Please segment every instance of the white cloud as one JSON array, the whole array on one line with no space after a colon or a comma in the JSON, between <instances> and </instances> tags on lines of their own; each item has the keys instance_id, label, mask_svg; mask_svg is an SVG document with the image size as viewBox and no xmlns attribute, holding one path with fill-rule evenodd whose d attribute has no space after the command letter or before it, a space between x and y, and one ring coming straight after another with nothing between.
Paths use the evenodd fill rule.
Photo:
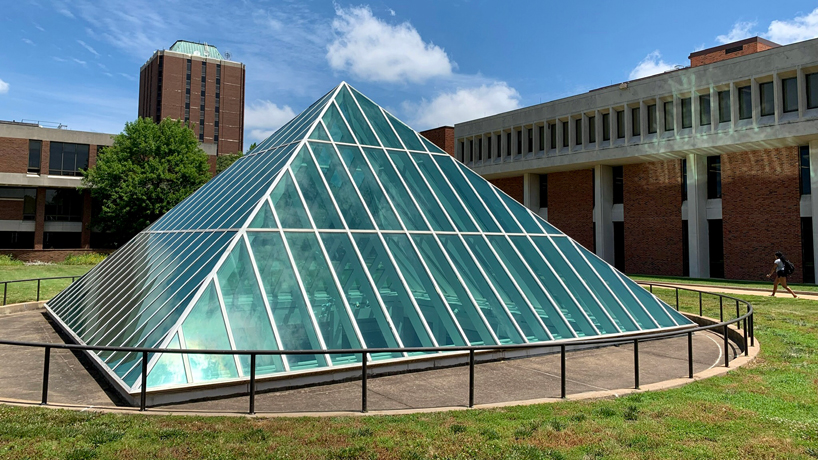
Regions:
<instances>
[{"instance_id":1,"label":"white cloud","mask_svg":"<svg viewBox=\"0 0 818 460\"><path fill-rule=\"evenodd\" d=\"M387 10L390 14L390 16L396 16L396 14L395 10L391 9L392 8L387 8Z\"/></svg>"},{"instance_id":2,"label":"white cloud","mask_svg":"<svg viewBox=\"0 0 818 460\"><path fill-rule=\"evenodd\" d=\"M27 38L23 38L22 41L27 44L34 46L36 46L34 42L31 40Z\"/></svg>"},{"instance_id":3,"label":"white cloud","mask_svg":"<svg viewBox=\"0 0 818 460\"><path fill-rule=\"evenodd\" d=\"M1 79L0 80L0 94L4 94L8 93L10 85Z\"/></svg>"},{"instance_id":4,"label":"white cloud","mask_svg":"<svg viewBox=\"0 0 818 460\"><path fill-rule=\"evenodd\" d=\"M119 73L119 75L131 81L136 81L136 77L135 77L132 75L124 73Z\"/></svg>"},{"instance_id":5,"label":"white cloud","mask_svg":"<svg viewBox=\"0 0 818 460\"><path fill-rule=\"evenodd\" d=\"M326 59L333 70L348 72L360 80L386 82L408 82L419 83L433 77L448 76L452 73L453 64L443 49L431 43L424 42L417 30L408 22L396 25L392 25L374 17L370 8L365 6L346 9L336 6L336 17L331 24L336 36L327 48Z\"/></svg>"},{"instance_id":6,"label":"white cloud","mask_svg":"<svg viewBox=\"0 0 818 460\"><path fill-rule=\"evenodd\" d=\"M54 10L63 15L69 18L74 19L75 17L66 4L60 1L54 1L53 4Z\"/></svg>"},{"instance_id":7,"label":"white cloud","mask_svg":"<svg viewBox=\"0 0 818 460\"><path fill-rule=\"evenodd\" d=\"M738 21L734 25L730 32L725 35L720 35L715 38L719 43L724 44L730 43L754 36L752 30L757 24L755 21L751 22Z\"/></svg>"},{"instance_id":8,"label":"white cloud","mask_svg":"<svg viewBox=\"0 0 818 460\"><path fill-rule=\"evenodd\" d=\"M73 61L81 65L85 66L88 63L85 61L83 61L76 58L72 58Z\"/></svg>"},{"instance_id":9,"label":"white cloud","mask_svg":"<svg viewBox=\"0 0 818 460\"><path fill-rule=\"evenodd\" d=\"M520 94L505 82L495 82L477 87L465 88L459 88L452 92L442 92L430 100L423 99L418 103L406 101L402 105L403 111L408 114L410 123L415 129L426 129L446 125L453 125L460 122L515 109L520 107Z\"/></svg>"},{"instance_id":10,"label":"white cloud","mask_svg":"<svg viewBox=\"0 0 818 460\"><path fill-rule=\"evenodd\" d=\"M93 54L97 57L99 57L99 53L93 48L89 45L88 45L83 41L81 40L77 40L77 44L78 43L87 50Z\"/></svg>"},{"instance_id":11,"label":"white cloud","mask_svg":"<svg viewBox=\"0 0 818 460\"><path fill-rule=\"evenodd\" d=\"M280 107L276 104L268 100L260 100L245 107L245 129L249 131L249 136L251 141L261 141L273 133L277 129L285 123L296 116L292 108L286 105Z\"/></svg>"},{"instance_id":12,"label":"white cloud","mask_svg":"<svg viewBox=\"0 0 818 460\"><path fill-rule=\"evenodd\" d=\"M36 23L33 23L35 27L36 28L41 31L45 32L45 29L43 27Z\"/></svg>"},{"instance_id":13,"label":"white cloud","mask_svg":"<svg viewBox=\"0 0 818 460\"><path fill-rule=\"evenodd\" d=\"M818 37L818 7L810 13L802 16L798 16L789 21L783 20L784 21L775 20L770 23L768 30L763 36L776 43L783 45Z\"/></svg>"},{"instance_id":14,"label":"white cloud","mask_svg":"<svg viewBox=\"0 0 818 460\"><path fill-rule=\"evenodd\" d=\"M52 56L53 59L58 62L67 62L67 60L56 56Z\"/></svg>"},{"instance_id":15,"label":"white cloud","mask_svg":"<svg viewBox=\"0 0 818 460\"><path fill-rule=\"evenodd\" d=\"M667 63L661 59L661 54L657 49L647 55L629 74L629 80L632 80L666 72L675 68L675 64Z\"/></svg>"}]
</instances>

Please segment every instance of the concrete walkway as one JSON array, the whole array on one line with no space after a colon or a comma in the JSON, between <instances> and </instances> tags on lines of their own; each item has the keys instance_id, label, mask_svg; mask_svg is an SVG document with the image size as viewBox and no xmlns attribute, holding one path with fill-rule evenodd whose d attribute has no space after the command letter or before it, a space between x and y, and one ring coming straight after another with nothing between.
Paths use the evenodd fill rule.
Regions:
<instances>
[{"instance_id":1,"label":"concrete walkway","mask_svg":"<svg viewBox=\"0 0 818 460\"><path fill-rule=\"evenodd\" d=\"M657 282L657 284L668 286L692 289L700 291L726 294L729 295L770 296L772 292L772 284L768 289L758 288L747 288L728 286L707 285L699 284L673 283ZM818 300L818 293L807 291L794 291L799 299L810 300ZM781 298L793 298L790 294L779 286L776 297ZM641 284L648 283L645 281L637 281ZM661 286L653 286L657 289Z\"/></svg>"}]
</instances>

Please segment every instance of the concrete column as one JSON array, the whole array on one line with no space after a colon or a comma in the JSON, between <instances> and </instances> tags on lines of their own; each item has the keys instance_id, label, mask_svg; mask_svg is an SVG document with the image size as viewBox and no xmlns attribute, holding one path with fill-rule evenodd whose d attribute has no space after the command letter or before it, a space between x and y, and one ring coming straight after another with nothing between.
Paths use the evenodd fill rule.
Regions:
<instances>
[{"instance_id":1,"label":"concrete column","mask_svg":"<svg viewBox=\"0 0 818 460\"><path fill-rule=\"evenodd\" d=\"M730 93L731 125L731 129L735 129L737 123L739 118L739 110L738 91L735 83L730 83Z\"/></svg>"},{"instance_id":2,"label":"concrete column","mask_svg":"<svg viewBox=\"0 0 818 460\"><path fill-rule=\"evenodd\" d=\"M540 207L539 202L539 174L525 173L523 177L524 181L524 188L523 192L524 206L533 211L535 214L538 213Z\"/></svg>"},{"instance_id":3,"label":"concrete column","mask_svg":"<svg viewBox=\"0 0 818 460\"><path fill-rule=\"evenodd\" d=\"M807 106L806 83L805 73L803 68L799 67L797 71L798 102L798 114L799 118L803 117L805 111Z\"/></svg>"},{"instance_id":4,"label":"concrete column","mask_svg":"<svg viewBox=\"0 0 818 460\"><path fill-rule=\"evenodd\" d=\"M596 254L610 264L614 264L614 243L612 213L613 201L613 180L612 167L604 165L596 165L594 177L595 182L594 187L595 199L594 216L594 220L596 231Z\"/></svg>"},{"instance_id":5,"label":"concrete column","mask_svg":"<svg viewBox=\"0 0 818 460\"><path fill-rule=\"evenodd\" d=\"M645 139L648 134L647 108L647 105L643 99L639 104L640 110L640 127L641 139Z\"/></svg>"},{"instance_id":6,"label":"concrete column","mask_svg":"<svg viewBox=\"0 0 818 460\"><path fill-rule=\"evenodd\" d=\"M816 271L816 280L818 280L818 251L815 250L815 242L818 242L818 141L809 141L809 148L810 180L812 194L811 204L812 216L812 234L814 250L813 258L816 263L815 267Z\"/></svg>"},{"instance_id":7,"label":"concrete column","mask_svg":"<svg viewBox=\"0 0 818 460\"><path fill-rule=\"evenodd\" d=\"M657 135L661 137L665 132L665 116L664 103L666 102L660 99L656 99L657 115Z\"/></svg>"},{"instance_id":8,"label":"concrete column","mask_svg":"<svg viewBox=\"0 0 818 460\"><path fill-rule=\"evenodd\" d=\"M690 277L697 278L706 278L710 277L709 266L709 237L706 211L707 195L707 157L688 153L687 158L688 219L689 255Z\"/></svg>"},{"instance_id":9,"label":"concrete column","mask_svg":"<svg viewBox=\"0 0 818 460\"><path fill-rule=\"evenodd\" d=\"M718 127L718 91L716 91L714 87L711 86L710 93L711 119L711 123L710 127L711 131L715 133Z\"/></svg>"},{"instance_id":10,"label":"concrete column","mask_svg":"<svg viewBox=\"0 0 818 460\"><path fill-rule=\"evenodd\" d=\"M91 199L91 194L89 190L82 191L83 197L83 205L81 239L81 247L84 249L90 249L91 229L91 212L92 208Z\"/></svg>"},{"instance_id":11,"label":"concrete column","mask_svg":"<svg viewBox=\"0 0 818 460\"><path fill-rule=\"evenodd\" d=\"M632 143L633 133L632 121L633 117L632 110L634 109L631 107L626 105L624 108L624 113L625 135L625 141L626 145Z\"/></svg>"},{"instance_id":12,"label":"concrete column","mask_svg":"<svg viewBox=\"0 0 818 460\"><path fill-rule=\"evenodd\" d=\"M673 104L674 128L674 132L677 137L681 131L682 127L681 101L681 99L677 96L673 96Z\"/></svg>"},{"instance_id":13,"label":"concrete column","mask_svg":"<svg viewBox=\"0 0 818 460\"><path fill-rule=\"evenodd\" d=\"M776 71L773 77L774 99L774 122L777 124L783 112L782 89L782 83L779 75Z\"/></svg>"},{"instance_id":14,"label":"concrete column","mask_svg":"<svg viewBox=\"0 0 818 460\"><path fill-rule=\"evenodd\" d=\"M595 112L595 140L596 138L595 147L598 151L600 148L603 141L602 118L603 114L597 109Z\"/></svg>"},{"instance_id":15,"label":"concrete column","mask_svg":"<svg viewBox=\"0 0 818 460\"><path fill-rule=\"evenodd\" d=\"M690 94L691 102L692 131L693 134L695 134L699 131L701 119L700 118L700 105L699 94L695 91Z\"/></svg>"},{"instance_id":16,"label":"concrete column","mask_svg":"<svg viewBox=\"0 0 818 460\"><path fill-rule=\"evenodd\" d=\"M753 125L757 125L760 117L760 93L759 82L754 78L752 78L750 88L751 86L751 93L752 115L752 121Z\"/></svg>"},{"instance_id":17,"label":"concrete column","mask_svg":"<svg viewBox=\"0 0 818 460\"><path fill-rule=\"evenodd\" d=\"M35 223L34 248L36 250L43 250L44 232L45 206L46 198L46 189L42 187L37 188L36 200Z\"/></svg>"}]
</instances>

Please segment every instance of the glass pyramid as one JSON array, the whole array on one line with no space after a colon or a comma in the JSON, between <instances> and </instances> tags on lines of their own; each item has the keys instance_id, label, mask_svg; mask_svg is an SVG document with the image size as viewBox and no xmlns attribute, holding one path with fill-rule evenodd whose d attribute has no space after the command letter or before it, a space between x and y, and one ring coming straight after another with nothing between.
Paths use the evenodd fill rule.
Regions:
<instances>
[{"instance_id":1,"label":"glass pyramid","mask_svg":"<svg viewBox=\"0 0 818 460\"><path fill-rule=\"evenodd\" d=\"M467 168L347 84L340 84L49 302L48 310L78 342L91 345L195 349L314 350L518 344L614 334L627 334L693 325L690 321ZM249 379L251 362L247 356L191 354L150 354L147 386L154 389ZM275 375L337 367L360 366L360 355L315 354L257 358L257 376ZM100 351L92 356L126 392L137 392L141 384L141 355ZM371 354L371 360L402 360L420 354L396 352Z\"/></svg>"}]
</instances>

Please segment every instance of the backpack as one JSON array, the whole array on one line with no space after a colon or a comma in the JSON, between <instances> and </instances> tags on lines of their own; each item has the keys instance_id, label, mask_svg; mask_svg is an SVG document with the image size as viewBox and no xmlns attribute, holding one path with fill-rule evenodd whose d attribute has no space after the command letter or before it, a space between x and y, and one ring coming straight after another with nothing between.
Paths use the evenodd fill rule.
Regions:
<instances>
[{"instance_id":1,"label":"backpack","mask_svg":"<svg viewBox=\"0 0 818 460\"><path fill-rule=\"evenodd\" d=\"M788 260L786 260L784 264L785 266L784 271L786 276L793 274L795 270L795 266Z\"/></svg>"}]
</instances>

